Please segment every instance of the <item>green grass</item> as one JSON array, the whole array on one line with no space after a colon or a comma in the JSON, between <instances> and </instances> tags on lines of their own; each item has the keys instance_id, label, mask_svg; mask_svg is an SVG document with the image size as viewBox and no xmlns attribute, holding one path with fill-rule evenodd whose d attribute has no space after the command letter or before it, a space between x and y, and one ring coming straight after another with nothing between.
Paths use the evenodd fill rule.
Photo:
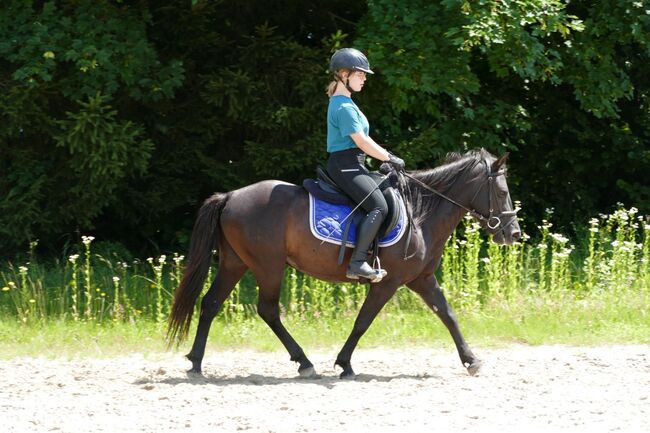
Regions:
<instances>
[{"instance_id":1,"label":"green grass","mask_svg":"<svg viewBox=\"0 0 650 433\"><path fill-rule=\"evenodd\" d=\"M491 305L476 311L459 311L457 315L461 328L471 347L500 347L515 343L535 345L548 344L591 345L614 344L650 344L650 305L646 296L616 300L586 300L522 298L516 301ZM152 320L142 320L135 324L120 322L101 324L95 322L53 321L25 324L4 317L0 322L0 358L7 359L24 356L75 358L91 357L108 358L129 353L151 354L166 351L165 326ZM418 346L453 349L453 343L447 330L436 316L423 310L415 312L400 311L394 301L377 318L358 346L399 348ZM249 317L235 321L227 320L221 315L213 324L207 351L245 348L262 351L284 351L283 347L261 318ZM353 325L356 312L334 317L285 317L285 325L308 353L312 350L340 350ZM189 340L176 350L186 354L191 344L193 332Z\"/></svg>"}]
</instances>

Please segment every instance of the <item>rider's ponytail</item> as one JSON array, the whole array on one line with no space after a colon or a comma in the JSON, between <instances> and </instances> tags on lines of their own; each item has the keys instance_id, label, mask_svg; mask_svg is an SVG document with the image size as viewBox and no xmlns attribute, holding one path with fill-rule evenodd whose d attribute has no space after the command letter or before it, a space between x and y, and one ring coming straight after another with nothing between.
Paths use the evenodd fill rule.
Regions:
<instances>
[{"instance_id":1,"label":"rider's ponytail","mask_svg":"<svg viewBox=\"0 0 650 433\"><path fill-rule=\"evenodd\" d=\"M332 80L328 85L326 89L326 92L328 97L332 97L335 91L338 84L338 81L336 80Z\"/></svg>"},{"instance_id":2,"label":"rider's ponytail","mask_svg":"<svg viewBox=\"0 0 650 433\"><path fill-rule=\"evenodd\" d=\"M337 70L334 74L334 78L329 84L326 89L326 94L327 92L328 97L332 97L336 91L337 86L339 82L344 84L345 86L345 83L339 74L344 71L348 71L348 75L353 71L344 68Z\"/></svg>"}]
</instances>

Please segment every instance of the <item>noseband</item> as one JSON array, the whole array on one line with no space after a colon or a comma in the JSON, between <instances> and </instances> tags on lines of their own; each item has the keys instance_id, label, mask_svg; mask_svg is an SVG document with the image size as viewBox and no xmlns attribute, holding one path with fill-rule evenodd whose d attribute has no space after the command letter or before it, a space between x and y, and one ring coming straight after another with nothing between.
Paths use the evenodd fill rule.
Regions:
<instances>
[{"instance_id":1,"label":"noseband","mask_svg":"<svg viewBox=\"0 0 650 433\"><path fill-rule=\"evenodd\" d=\"M489 215L485 216L472 208L471 209L461 204L444 194L432 188L428 185L408 174L407 172L403 174L416 182L426 189L454 204L466 211L482 225L492 235L500 231L504 231L507 227L514 223L518 209L510 211L503 211L498 213L494 213L493 202L496 202L496 188L495 184L497 176L505 175L505 170L499 170L495 172L491 172L488 164L485 159L480 160L485 164L486 170L487 182L489 190L488 200L489 208ZM470 202L470 206L474 201L478 194L486 183L482 183ZM509 223L503 224L502 218L511 217Z\"/></svg>"}]
</instances>

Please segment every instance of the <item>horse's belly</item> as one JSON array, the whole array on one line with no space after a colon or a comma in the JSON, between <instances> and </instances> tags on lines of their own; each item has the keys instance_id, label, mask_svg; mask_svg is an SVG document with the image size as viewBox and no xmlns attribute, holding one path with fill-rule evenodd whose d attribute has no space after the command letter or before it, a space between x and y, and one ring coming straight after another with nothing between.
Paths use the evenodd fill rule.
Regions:
<instances>
[{"instance_id":1,"label":"horse's belly","mask_svg":"<svg viewBox=\"0 0 650 433\"><path fill-rule=\"evenodd\" d=\"M346 267L352 250L346 247L346 254L343 263L339 266L337 263L339 250L338 246L323 242L313 237L309 231L306 235L310 237L308 241L303 243L302 249L299 252L287 255L287 263L291 266L300 271L313 277L324 280L340 282L349 281L345 275Z\"/></svg>"}]
</instances>

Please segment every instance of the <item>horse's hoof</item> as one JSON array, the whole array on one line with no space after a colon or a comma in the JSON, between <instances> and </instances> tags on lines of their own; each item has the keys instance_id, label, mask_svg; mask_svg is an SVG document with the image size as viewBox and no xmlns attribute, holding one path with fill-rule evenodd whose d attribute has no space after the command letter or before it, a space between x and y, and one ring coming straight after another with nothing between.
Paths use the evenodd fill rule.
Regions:
<instances>
[{"instance_id":1,"label":"horse's hoof","mask_svg":"<svg viewBox=\"0 0 650 433\"><path fill-rule=\"evenodd\" d=\"M476 360L470 364L466 362L466 367L470 376L474 376L478 375L482 366L482 361L478 360Z\"/></svg>"},{"instance_id":2,"label":"horse's hoof","mask_svg":"<svg viewBox=\"0 0 650 433\"><path fill-rule=\"evenodd\" d=\"M338 366L340 367L344 370L343 371L339 376L340 379L353 380L357 377L356 376L351 366L351 365L350 361L342 361L336 360L334 366Z\"/></svg>"},{"instance_id":3,"label":"horse's hoof","mask_svg":"<svg viewBox=\"0 0 650 433\"><path fill-rule=\"evenodd\" d=\"M187 374L191 376L202 376L202 370L199 368L194 368L194 367L188 370L187 369Z\"/></svg>"},{"instance_id":4,"label":"horse's hoof","mask_svg":"<svg viewBox=\"0 0 650 433\"><path fill-rule=\"evenodd\" d=\"M313 366L308 367L303 369L299 369L298 372L301 378L306 378L306 379L310 378L314 378L318 377L318 376Z\"/></svg>"}]
</instances>

